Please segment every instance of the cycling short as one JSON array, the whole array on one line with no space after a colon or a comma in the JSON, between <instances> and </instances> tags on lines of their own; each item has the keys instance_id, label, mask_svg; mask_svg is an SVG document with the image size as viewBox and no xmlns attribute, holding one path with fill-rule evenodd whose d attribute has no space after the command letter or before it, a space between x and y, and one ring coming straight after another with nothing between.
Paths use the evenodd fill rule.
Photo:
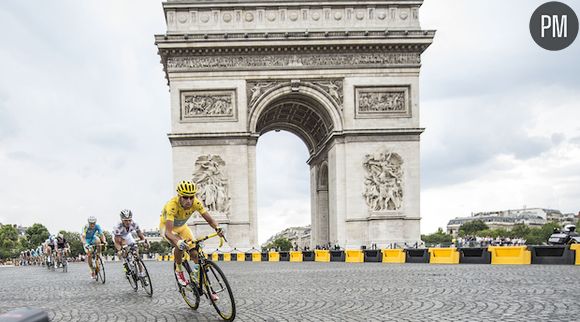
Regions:
<instances>
[{"instance_id":1,"label":"cycling short","mask_svg":"<svg viewBox=\"0 0 580 322\"><path fill-rule=\"evenodd\" d=\"M96 240L99 239L98 237L94 236L91 238L87 238L85 239L85 243L88 245L94 245L96 244Z\"/></svg>"},{"instance_id":2,"label":"cycling short","mask_svg":"<svg viewBox=\"0 0 580 322\"><path fill-rule=\"evenodd\" d=\"M185 223L185 225L174 227L173 228L172 232L180 237L181 239L186 240L194 240L193 234L192 233L189 227ZM165 240L171 243L166 237L165 234L165 226L160 226L160 233L164 240Z\"/></svg>"}]
</instances>

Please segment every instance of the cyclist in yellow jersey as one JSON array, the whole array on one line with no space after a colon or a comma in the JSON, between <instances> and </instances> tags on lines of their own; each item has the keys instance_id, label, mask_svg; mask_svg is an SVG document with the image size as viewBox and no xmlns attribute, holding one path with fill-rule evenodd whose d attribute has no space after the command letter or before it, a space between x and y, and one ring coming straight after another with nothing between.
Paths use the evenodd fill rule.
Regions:
<instances>
[{"instance_id":1,"label":"cyclist in yellow jersey","mask_svg":"<svg viewBox=\"0 0 580 322\"><path fill-rule=\"evenodd\" d=\"M223 237L223 232L216 222L205 209L201 201L195 197L197 190L197 184L187 181L181 181L177 186L177 195L167 202L162 211L159 228L161 233L161 236L175 246L174 254L174 258L176 269L175 273L180 284L186 286L188 282L185 278L182 268L182 263L183 251L188 248L185 240L193 240L194 238L190 229L186 224L189 218L197 211L220 236ZM197 252L191 252L190 255L195 264L193 268L194 272L199 270Z\"/></svg>"}]
</instances>

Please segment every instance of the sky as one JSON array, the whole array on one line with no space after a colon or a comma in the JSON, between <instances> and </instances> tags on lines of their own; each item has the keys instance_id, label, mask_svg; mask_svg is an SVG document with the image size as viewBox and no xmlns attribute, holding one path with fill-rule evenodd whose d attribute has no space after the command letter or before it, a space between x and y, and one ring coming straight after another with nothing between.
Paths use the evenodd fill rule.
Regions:
<instances>
[{"instance_id":1,"label":"sky","mask_svg":"<svg viewBox=\"0 0 580 322\"><path fill-rule=\"evenodd\" d=\"M0 211L0 223L15 223L27 226L39 221L53 232L61 229L80 231L89 215L97 216L105 229L112 229L122 208L131 208L142 228L156 228L161 207L173 194L171 148L166 134L170 132L169 93L152 35L165 33L165 25L161 2L148 0L27 1L7 0L0 4ZM545 51L533 42L528 27L530 16L543 1L471 1L425 0L420 12L421 28L437 30L433 44L423 53L420 81L421 126L426 129L421 138L421 231L426 234L445 226L449 219L481 211L538 207L559 209L564 212L580 212L580 54L580 38L563 51ZM309 225L310 219L308 153L304 144L295 136L284 131L268 133L259 138L257 149L258 225L260 243L286 227ZM579 14L579 2L564 1Z\"/></svg>"}]
</instances>

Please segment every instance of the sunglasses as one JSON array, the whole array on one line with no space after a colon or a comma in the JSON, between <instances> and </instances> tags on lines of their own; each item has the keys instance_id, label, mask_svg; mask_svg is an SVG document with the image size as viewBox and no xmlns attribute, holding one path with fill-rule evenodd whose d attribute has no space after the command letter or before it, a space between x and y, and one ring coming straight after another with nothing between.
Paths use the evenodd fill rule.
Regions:
<instances>
[{"instance_id":1,"label":"sunglasses","mask_svg":"<svg viewBox=\"0 0 580 322\"><path fill-rule=\"evenodd\" d=\"M181 198L188 200L192 200L196 197L194 196L181 196Z\"/></svg>"}]
</instances>

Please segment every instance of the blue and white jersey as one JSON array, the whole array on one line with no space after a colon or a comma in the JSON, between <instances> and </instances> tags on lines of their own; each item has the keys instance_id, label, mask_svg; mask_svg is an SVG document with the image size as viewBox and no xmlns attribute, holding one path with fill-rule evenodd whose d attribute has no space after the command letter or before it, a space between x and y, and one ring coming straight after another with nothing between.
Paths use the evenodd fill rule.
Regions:
<instances>
[{"instance_id":1,"label":"blue and white jersey","mask_svg":"<svg viewBox=\"0 0 580 322\"><path fill-rule=\"evenodd\" d=\"M91 240L95 238L95 236L100 236L104 233L103 232L101 228L100 225L96 224L95 225L95 226L92 230L88 224L84 227L83 231L83 235L84 235L86 240Z\"/></svg>"}]
</instances>

